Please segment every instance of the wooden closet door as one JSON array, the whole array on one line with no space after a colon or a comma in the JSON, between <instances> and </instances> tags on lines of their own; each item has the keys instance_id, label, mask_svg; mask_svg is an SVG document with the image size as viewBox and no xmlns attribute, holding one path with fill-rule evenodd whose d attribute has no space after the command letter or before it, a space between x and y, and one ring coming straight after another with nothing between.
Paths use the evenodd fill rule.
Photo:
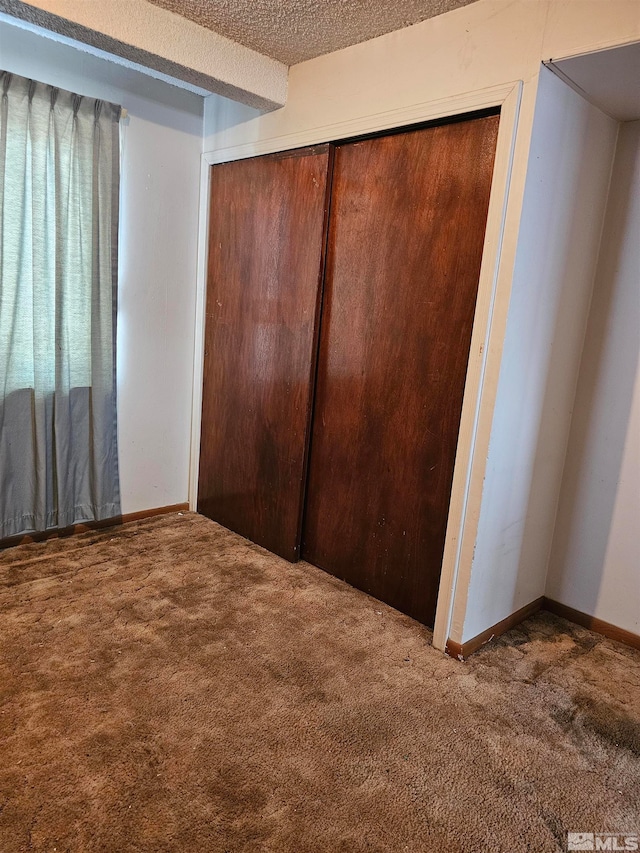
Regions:
<instances>
[{"instance_id":1,"label":"wooden closet door","mask_svg":"<svg viewBox=\"0 0 640 853\"><path fill-rule=\"evenodd\" d=\"M331 150L326 146L212 166L201 444L198 499L198 511L289 560L298 559L310 418L311 395L317 345L317 319L324 252L328 178Z\"/></svg>"},{"instance_id":2,"label":"wooden closet door","mask_svg":"<svg viewBox=\"0 0 640 853\"><path fill-rule=\"evenodd\" d=\"M433 625L488 206L499 118L492 116L346 144L336 147L326 266L325 290L302 557L425 623Z\"/></svg>"}]
</instances>

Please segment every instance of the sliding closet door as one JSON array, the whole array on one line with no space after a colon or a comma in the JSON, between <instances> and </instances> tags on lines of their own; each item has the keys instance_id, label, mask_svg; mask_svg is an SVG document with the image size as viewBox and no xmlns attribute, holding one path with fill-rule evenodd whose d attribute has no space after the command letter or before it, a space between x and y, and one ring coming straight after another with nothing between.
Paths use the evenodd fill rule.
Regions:
<instances>
[{"instance_id":1,"label":"sliding closet door","mask_svg":"<svg viewBox=\"0 0 640 853\"><path fill-rule=\"evenodd\" d=\"M304 558L427 624L433 624L489 198L499 117L493 116L352 143L336 147L326 266L325 292L303 546Z\"/></svg>"},{"instance_id":2,"label":"sliding closet door","mask_svg":"<svg viewBox=\"0 0 640 853\"><path fill-rule=\"evenodd\" d=\"M317 343L317 321L324 250L328 176L331 152L328 146L228 163L212 167L202 421L198 511L291 561L298 558L313 376Z\"/></svg>"}]
</instances>

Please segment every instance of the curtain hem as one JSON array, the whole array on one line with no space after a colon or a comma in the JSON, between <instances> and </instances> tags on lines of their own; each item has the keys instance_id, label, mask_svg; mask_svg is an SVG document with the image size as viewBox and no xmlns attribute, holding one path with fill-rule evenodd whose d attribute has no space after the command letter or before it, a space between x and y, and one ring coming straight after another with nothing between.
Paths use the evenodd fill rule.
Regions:
<instances>
[{"instance_id":1,"label":"curtain hem","mask_svg":"<svg viewBox=\"0 0 640 853\"><path fill-rule=\"evenodd\" d=\"M61 526L47 519L42 519L33 514L28 514L7 520L0 525L0 540L21 535L27 535L31 533L39 533L63 529L77 524L88 523L95 521L102 521L112 518L117 519L121 514L119 503L112 502L98 507L75 506L72 516L74 520Z\"/></svg>"}]
</instances>

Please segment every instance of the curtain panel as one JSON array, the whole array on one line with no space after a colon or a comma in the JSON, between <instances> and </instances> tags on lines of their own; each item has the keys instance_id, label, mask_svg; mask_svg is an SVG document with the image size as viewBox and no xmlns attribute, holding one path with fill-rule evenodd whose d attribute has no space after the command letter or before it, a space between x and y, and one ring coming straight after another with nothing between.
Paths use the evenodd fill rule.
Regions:
<instances>
[{"instance_id":1,"label":"curtain panel","mask_svg":"<svg viewBox=\"0 0 640 853\"><path fill-rule=\"evenodd\" d=\"M6 72L0 72L1 101L0 112L0 539L24 532L66 527L75 523L120 515L117 445L115 354L117 293L117 242L119 182L119 106L81 96Z\"/></svg>"}]
</instances>

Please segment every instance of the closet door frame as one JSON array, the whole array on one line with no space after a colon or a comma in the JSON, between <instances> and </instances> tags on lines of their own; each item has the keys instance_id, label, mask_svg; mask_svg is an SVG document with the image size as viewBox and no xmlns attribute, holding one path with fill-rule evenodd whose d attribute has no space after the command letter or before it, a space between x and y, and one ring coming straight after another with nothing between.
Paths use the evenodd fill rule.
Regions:
<instances>
[{"instance_id":1,"label":"closet door frame","mask_svg":"<svg viewBox=\"0 0 640 853\"><path fill-rule=\"evenodd\" d=\"M210 167L216 164L395 129L409 129L411 125L440 120L485 109L500 107L500 121L475 313L460 425L433 637L433 646L444 652L448 639L461 640L480 512L484 477L504 339L515 254L516 239L503 239L517 235L524 188L524 176L512 183L511 179L516 145L520 138L528 140L527 127L518 135L518 122L522 92L522 80L509 84L363 117L288 135L204 153L201 158L200 197L189 479L189 506L195 511L197 504L201 419L208 236L209 184Z\"/></svg>"}]
</instances>

